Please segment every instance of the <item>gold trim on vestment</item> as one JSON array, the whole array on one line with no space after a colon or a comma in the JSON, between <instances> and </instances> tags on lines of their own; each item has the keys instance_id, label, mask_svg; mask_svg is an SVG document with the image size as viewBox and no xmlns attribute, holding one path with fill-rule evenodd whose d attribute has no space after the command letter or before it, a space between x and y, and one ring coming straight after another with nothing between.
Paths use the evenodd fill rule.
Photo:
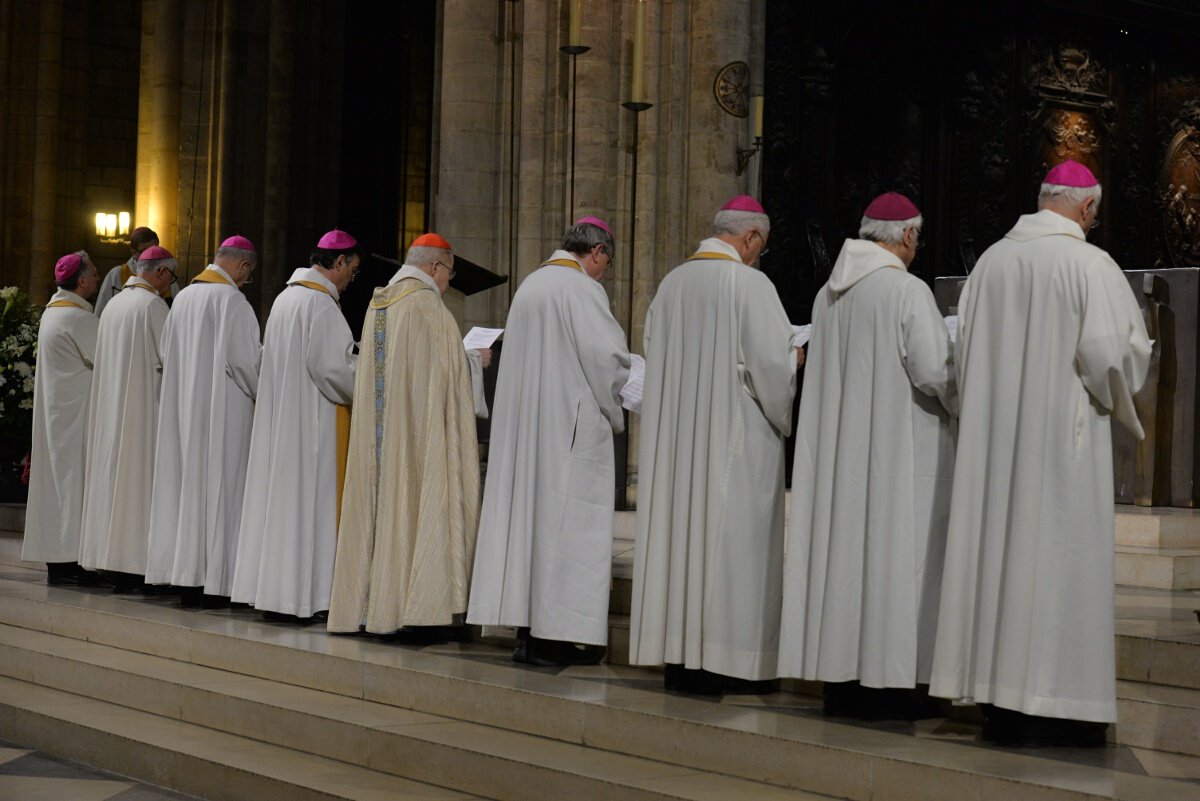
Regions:
<instances>
[{"instance_id":1,"label":"gold trim on vestment","mask_svg":"<svg viewBox=\"0 0 1200 801\"><path fill-rule=\"evenodd\" d=\"M45 308L72 307L78 308L87 311L87 310L84 306L69 300L61 299L47 304Z\"/></svg>"},{"instance_id":2,"label":"gold trim on vestment","mask_svg":"<svg viewBox=\"0 0 1200 801\"><path fill-rule=\"evenodd\" d=\"M294 285L299 285L322 292L332 297L332 293L324 286L317 282L305 280L298 280L291 282Z\"/></svg>"},{"instance_id":3,"label":"gold trim on vestment","mask_svg":"<svg viewBox=\"0 0 1200 801\"><path fill-rule=\"evenodd\" d=\"M336 443L337 509L337 525L340 525L343 494L348 461L348 450L350 442L351 416L351 406L338 404L335 408Z\"/></svg>"},{"instance_id":4,"label":"gold trim on vestment","mask_svg":"<svg viewBox=\"0 0 1200 801\"><path fill-rule=\"evenodd\" d=\"M151 286L144 284L135 283L127 285L130 288L137 288L149 291L161 297L161 293L157 290Z\"/></svg>"},{"instance_id":5,"label":"gold trim on vestment","mask_svg":"<svg viewBox=\"0 0 1200 801\"><path fill-rule=\"evenodd\" d=\"M385 302L377 302L373 298L368 308L375 309L381 309L386 308L416 292L422 290L434 291L418 279L415 278L411 280L419 281L419 285L409 288L394 298L390 299Z\"/></svg>"},{"instance_id":6,"label":"gold trim on vestment","mask_svg":"<svg viewBox=\"0 0 1200 801\"><path fill-rule=\"evenodd\" d=\"M742 263L740 259L721 252L703 251L698 251L688 260L699 260L703 259L708 260L724 260L733 261L738 263Z\"/></svg>"},{"instance_id":7,"label":"gold trim on vestment","mask_svg":"<svg viewBox=\"0 0 1200 801\"><path fill-rule=\"evenodd\" d=\"M563 266L571 268L584 273L583 267L578 262L567 259L553 259L548 261L544 262L542 266L552 265Z\"/></svg>"},{"instance_id":8,"label":"gold trim on vestment","mask_svg":"<svg viewBox=\"0 0 1200 801\"><path fill-rule=\"evenodd\" d=\"M227 278L221 273L212 269L206 269L192 279L192 283L222 283L227 284L236 288L236 284L231 280Z\"/></svg>"}]
</instances>

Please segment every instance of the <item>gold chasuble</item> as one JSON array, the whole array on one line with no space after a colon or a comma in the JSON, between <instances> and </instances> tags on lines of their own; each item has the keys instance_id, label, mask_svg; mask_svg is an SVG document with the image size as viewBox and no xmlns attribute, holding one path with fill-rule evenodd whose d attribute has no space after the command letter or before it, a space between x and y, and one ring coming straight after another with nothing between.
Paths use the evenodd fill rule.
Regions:
<instances>
[{"instance_id":1,"label":"gold chasuble","mask_svg":"<svg viewBox=\"0 0 1200 801\"><path fill-rule=\"evenodd\" d=\"M337 493L337 513L340 521L342 497L344 490L351 421L351 406L339 403L336 408L336 437ZM301 280L291 282L332 296L326 287L314 281Z\"/></svg>"},{"instance_id":2,"label":"gold chasuble","mask_svg":"<svg viewBox=\"0 0 1200 801\"><path fill-rule=\"evenodd\" d=\"M451 625L454 615L465 611L479 515L480 479L473 401L467 363L458 327L436 291L418 278L408 278L376 290L365 321L355 388L355 409L351 424L346 482L343 495L328 630L353 633L364 623L369 633L391 633L404 626Z\"/></svg>"}]
</instances>

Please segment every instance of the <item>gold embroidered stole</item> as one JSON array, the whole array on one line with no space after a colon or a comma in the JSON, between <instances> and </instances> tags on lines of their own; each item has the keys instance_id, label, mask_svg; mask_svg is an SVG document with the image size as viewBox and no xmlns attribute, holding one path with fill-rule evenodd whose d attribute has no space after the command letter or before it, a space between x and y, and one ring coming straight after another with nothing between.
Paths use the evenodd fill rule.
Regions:
<instances>
[{"instance_id":1,"label":"gold embroidered stole","mask_svg":"<svg viewBox=\"0 0 1200 801\"><path fill-rule=\"evenodd\" d=\"M213 283L217 284L222 283L227 284L236 288L236 284L221 273L211 268L207 268L192 279L192 283Z\"/></svg>"}]
</instances>

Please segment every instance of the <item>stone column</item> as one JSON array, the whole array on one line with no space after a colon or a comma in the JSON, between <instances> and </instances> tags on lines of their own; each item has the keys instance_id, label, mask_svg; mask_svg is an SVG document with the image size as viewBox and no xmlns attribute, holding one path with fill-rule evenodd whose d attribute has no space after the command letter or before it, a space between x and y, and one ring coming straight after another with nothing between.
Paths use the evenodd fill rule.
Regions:
<instances>
[{"instance_id":1,"label":"stone column","mask_svg":"<svg viewBox=\"0 0 1200 801\"><path fill-rule=\"evenodd\" d=\"M56 228L57 181L58 173L60 92L62 83L63 0L46 0L39 5L38 54L36 86L37 104L35 116L31 236L30 293L34 299L43 299L54 292L53 265L58 255L54 251Z\"/></svg>"},{"instance_id":2,"label":"stone column","mask_svg":"<svg viewBox=\"0 0 1200 801\"><path fill-rule=\"evenodd\" d=\"M137 159L134 226L150 226L158 235L162 244L175 253L179 247L180 127L183 20L183 0L143 0L141 71L139 91Z\"/></svg>"},{"instance_id":3,"label":"stone column","mask_svg":"<svg viewBox=\"0 0 1200 801\"><path fill-rule=\"evenodd\" d=\"M513 53L520 33L515 24L529 4L504 0L445 0L441 20L441 57L435 80L439 89L431 196L433 211L430 218L432 228L447 237L461 254L511 278L509 284L467 299L465 315L467 324L504 318L515 284L515 204L509 199L521 197L513 169L513 154L518 141L513 125L516 108L510 104L514 77Z\"/></svg>"},{"instance_id":4,"label":"stone column","mask_svg":"<svg viewBox=\"0 0 1200 801\"><path fill-rule=\"evenodd\" d=\"M291 123L293 108L294 80L294 50L297 10L291 0L272 0L270 7L270 25L268 44L269 75L267 89L266 131L264 155L267 190L264 195L262 250L276 256L259 264L260 278L268 286L281 286L296 265L289 265L282 256L288 252L287 244L291 217L290 211ZM259 319L266 320L273 293L268 292L263 295L268 308L259 308Z\"/></svg>"}]
</instances>

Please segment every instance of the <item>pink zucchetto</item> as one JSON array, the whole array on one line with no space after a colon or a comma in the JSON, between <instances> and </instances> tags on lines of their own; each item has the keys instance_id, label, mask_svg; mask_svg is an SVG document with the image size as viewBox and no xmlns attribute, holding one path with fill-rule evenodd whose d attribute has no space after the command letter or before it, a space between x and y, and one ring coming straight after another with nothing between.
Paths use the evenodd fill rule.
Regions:
<instances>
[{"instance_id":1,"label":"pink zucchetto","mask_svg":"<svg viewBox=\"0 0 1200 801\"><path fill-rule=\"evenodd\" d=\"M721 207L721 211L738 211L762 214L766 214L765 210L759 202L754 198L748 195L738 195L730 200Z\"/></svg>"},{"instance_id":2,"label":"pink zucchetto","mask_svg":"<svg viewBox=\"0 0 1200 801\"><path fill-rule=\"evenodd\" d=\"M252 252L256 252L256 248L250 240L240 235L235 235L228 238L221 243L220 247L225 248L234 248Z\"/></svg>"},{"instance_id":3,"label":"pink zucchetto","mask_svg":"<svg viewBox=\"0 0 1200 801\"><path fill-rule=\"evenodd\" d=\"M874 220L885 221L903 221L912 219L921 215L919 209L906 196L893 192L888 192L878 196L869 204L864 213L864 217Z\"/></svg>"},{"instance_id":4,"label":"pink zucchetto","mask_svg":"<svg viewBox=\"0 0 1200 801\"><path fill-rule=\"evenodd\" d=\"M151 246L140 253L138 258L142 261L148 261L174 258L173 254L166 249L160 246Z\"/></svg>"},{"instance_id":5,"label":"pink zucchetto","mask_svg":"<svg viewBox=\"0 0 1200 801\"><path fill-rule=\"evenodd\" d=\"M69 279L77 273L83 265L83 260L80 254L76 252L62 256L56 263L55 268L55 278L56 282L62 282Z\"/></svg>"},{"instance_id":6,"label":"pink zucchetto","mask_svg":"<svg viewBox=\"0 0 1200 801\"><path fill-rule=\"evenodd\" d=\"M606 222L599 218L594 216L585 216L575 221L575 225L584 224L590 224L600 228L605 231L611 236L615 236L615 235L610 227Z\"/></svg>"},{"instance_id":7,"label":"pink zucchetto","mask_svg":"<svg viewBox=\"0 0 1200 801\"><path fill-rule=\"evenodd\" d=\"M1083 188L1093 187L1099 184L1093 173L1085 165L1073 160L1067 160L1053 167L1046 175L1043 183L1060 186Z\"/></svg>"},{"instance_id":8,"label":"pink zucchetto","mask_svg":"<svg viewBox=\"0 0 1200 801\"><path fill-rule=\"evenodd\" d=\"M317 244L317 248L332 250L343 250L355 247L358 243L350 234L335 228L322 236Z\"/></svg>"}]
</instances>

